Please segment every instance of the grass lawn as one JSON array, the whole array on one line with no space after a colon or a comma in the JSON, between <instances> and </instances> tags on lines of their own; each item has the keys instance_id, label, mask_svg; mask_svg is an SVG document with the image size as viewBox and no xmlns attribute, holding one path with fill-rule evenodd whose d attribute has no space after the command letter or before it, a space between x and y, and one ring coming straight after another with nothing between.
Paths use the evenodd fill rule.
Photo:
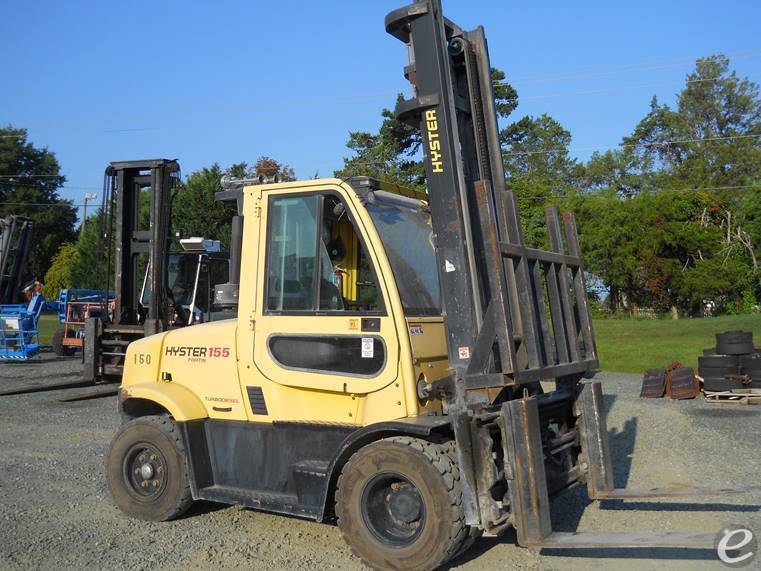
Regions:
<instances>
[{"instance_id":1,"label":"grass lawn","mask_svg":"<svg viewBox=\"0 0 761 571\"><path fill-rule=\"evenodd\" d=\"M59 323L57 314L51 313L46 313L41 315L38 324L39 339L40 345L51 345L53 333L60 327L64 327Z\"/></svg>"},{"instance_id":2,"label":"grass lawn","mask_svg":"<svg viewBox=\"0 0 761 571\"><path fill-rule=\"evenodd\" d=\"M614 320L610 319L596 320L594 324L601 369L606 371L642 373L647 369L664 367L676 360L697 369L698 358L704 348L715 347L715 333L731 330L739 330L752 331L756 345L761 344L761 315L743 315L695 319L663 320Z\"/></svg>"}]
</instances>

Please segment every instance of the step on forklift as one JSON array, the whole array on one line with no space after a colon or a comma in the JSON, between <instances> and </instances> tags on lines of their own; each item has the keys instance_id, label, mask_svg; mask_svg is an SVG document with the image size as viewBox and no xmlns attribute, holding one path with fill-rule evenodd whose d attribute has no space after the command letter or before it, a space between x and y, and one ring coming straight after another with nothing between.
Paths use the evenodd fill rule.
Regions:
<instances>
[{"instance_id":1,"label":"step on forklift","mask_svg":"<svg viewBox=\"0 0 761 571\"><path fill-rule=\"evenodd\" d=\"M227 282L229 277L229 260L220 251L220 242L194 238L180 239L181 252L169 251L172 243L171 228L172 199L180 181L180 166L176 160L156 160L111 162L106 171L102 210L101 244L98 255L97 282L105 292L113 275L114 297L99 309L91 307L84 326L83 380L97 384L120 382L127 348L132 341L148 335L211 320L214 285ZM141 210L147 206L149 213L148 220L141 221Z\"/></svg>"},{"instance_id":2,"label":"step on forklift","mask_svg":"<svg viewBox=\"0 0 761 571\"><path fill-rule=\"evenodd\" d=\"M105 470L114 503L131 517L167 521L185 512L194 500L210 500L323 521L335 521L355 554L377 569L431 569L465 552L483 532L494 536L514 527L519 545L560 548L662 547L712 548L716 533L565 533L552 531L549 498L583 483L592 499L628 499L738 493L744 489L615 489L600 383L591 378L598 361L574 216L546 208L550 251L529 247L523 239L516 196L506 188L484 29L465 31L442 16L440 0L427 0L393 11L386 18L386 30L407 45L414 60L404 69L415 94L396 108L397 117L421 128L429 192L422 197L371 178L309 180L282 184L239 184L244 217L240 280L226 291L238 294L237 318L146 337L129 345L118 402L124 422L111 443Z\"/></svg>"}]
</instances>

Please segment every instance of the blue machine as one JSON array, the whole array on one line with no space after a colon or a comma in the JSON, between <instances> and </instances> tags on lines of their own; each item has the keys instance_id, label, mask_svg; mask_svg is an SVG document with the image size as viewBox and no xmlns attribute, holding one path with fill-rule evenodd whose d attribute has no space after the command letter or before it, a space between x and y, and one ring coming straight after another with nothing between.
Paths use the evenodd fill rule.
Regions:
<instances>
[{"instance_id":1,"label":"blue machine","mask_svg":"<svg viewBox=\"0 0 761 571\"><path fill-rule=\"evenodd\" d=\"M20 304L0 305L0 362L7 361L25 361L39 353L40 348L38 334L38 323L39 317L45 305L45 300L41 294L35 293L27 305Z\"/></svg>"},{"instance_id":2,"label":"blue machine","mask_svg":"<svg viewBox=\"0 0 761 571\"><path fill-rule=\"evenodd\" d=\"M56 311L58 315L58 319L59 323L63 324L67 323L67 316L70 302L84 303L91 304L97 303L106 304L111 300L113 300L115 295L113 291L106 292L101 290L81 289L64 289L59 292L58 302L47 302L47 307Z\"/></svg>"}]
</instances>

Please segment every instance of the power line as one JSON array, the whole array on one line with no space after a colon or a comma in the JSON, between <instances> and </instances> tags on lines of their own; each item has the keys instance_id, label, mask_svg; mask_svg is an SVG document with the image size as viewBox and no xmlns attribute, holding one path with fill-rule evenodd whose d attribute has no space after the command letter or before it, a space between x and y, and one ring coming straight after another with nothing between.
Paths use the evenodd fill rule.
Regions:
<instances>
[{"instance_id":1,"label":"power line","mask_svg":"<svg viewBox=\"0 0 761 571\"><path fill-rule=\"evenodd\" d=\"M45 203L23 202L4 202L2 206L20 206L43 207L68 207L75 208L84 207L84 204L75 204L63 201L65 202L53 203ZM92 204L87 205L92 207Z\"/></svg>"},{"instance_id":2,"label":"power line","mask_svg":"<svg viewBox=\"0 0 761 571\"><path fill-rule=\"evenodd\" d=\"M580 70L568 73L560 73L553 75L525 76L518 76L510 77L511 81L520 81L528 83L539 83L581 78L612 75L640 71L647 71L665 69L684 66L685 65L693 65L697 62L706 61L711 56L679 61L642 62L635 64L631 64L616 68L594 68L586 70ZM757 50L742 52L737 52L723 55L732 60L747 59L761 56L761 51Z\"/></svg>"},{"instance_id":3,"label":"power line","mask_svg":"<svg viewBox=\"0 0 761 571\"><path fill-rule=\"evenodd\" d=\"M619 148L632 148L640 146L647 147L656 147L674 144L710 142L761 137L761 133L757 134L751 134L727 136L687 139L680 139L661 141L649 143L638 143L625 145L621 144L617 145L605 145L585 147L576 147L548 149L533 151L520 151L505 153L505 156L517 156L539 154L547 154L556 152L573 151L586 151ZM0 175L0 178L58 178L66 175L39 175L13 174L11 175ZM95 190L102 190L101 188L95 187L77 187L63 186L64 189ZM0 184L21 184L16 182L8 182L0 181Z\"/></svg>"},{"instance_id":4,"label":"power line","mask_svg":"<svg viewBox=\"0 0 761 571\"><path fill-rule=\"evenodd\" d=\"M656 190L656 192L693 192L723 190L744 190L757 189L761 188L761 183L746 185L736 185L705 187L681 188L661 188ZM522 196L518 195L518 199L529 200L541 200L582 197L597 196L593 193L584 193L580 192L575 194L554 194L542 195ZM4 205L11 206L53 207L59 207L82 208L86 204L75 204L66 202L52 203L16 202L14 203L4 203ZM86 206L92 206L91 203Z\"/></svg>"},{"instance_id":5,"label":"power line","mask_svg":"<svg viewBox=\"0 0 761 571\"><path fill-rule=\"evenodd\" d=\"M631 85L599 89L570 92L561 92L538 95L524 97L519 95L515 98L519 101L545 99L550 98L600 94L618 92L657 87L663 87L671 85L675 85L713 82L722 79L720 76L711 78L688 80L684 82L679 81L665 82L646 84Z\"/></svg>"},{"instance_id":6,"label":"power line","mask_svg":"<svg viewBox=\"0 0 761 571\"><path fill-rule=\"evenodd\" d=\"M609 145L604 145L585 147L571 147L565 148L561 147L550 149L531 151L520 151L504 153L504 156L523 156L543 154L549 154L557 152L577 151L590 151L623 148L650 147L658 147L676 144L710 142L761 137L761 133L757 134L751 134L727 136L687 139L679 139L644 143ZM37 175L16 174L12 175L0 175L0 178L58 178L65 175ZM103 190L98 187L86 187L62 186L61 189L76 190ZM11 185L24 184L17 182L7 182L0 180L0 184Z\"/></svg>"},{"instance_id":7,"label":"power line","mask_svg":"<svg viewBox=\"0 0 761 571\"><path fill-rule=\"evenodd\" d=\"M656 192L692 192L722 190L748 190L761 188L761 183L756 184L725 186L682 188L666 188L652 189ZM576 194L563 194L545 195L523 196L518 195L518 199L529 200L541 200L557 198L567 198L597 196L594 192L589 192L585 193L581 192Z\"/></svg>"},{"instance_id":8,"label":"power line","mask_svg":"<svg viewBox=\"0 0 761 571\"><path fill-rule=\"evenodd\" d=\"M101 191L103 187L78 186L71 186L65 185L57 188L56 190L73 190L96 191ZM0 185L15 187L22 186L23 189L24 183L19 183L3 181L0 181Z\"/></svg>"},{"instance_id":9,"label":"power line","mask_svg":"<svg viewBox=\"0 0 761 571\"><path fill-rule=\"evenodd\" d=\"M21 174L0 175L0 178L62 178L66 175L54 174L27 174L19 173Z\"/></svg>"},{"instance_id":10,"label":"power line","mask_svg":"<svg viewBox=\"0 0 761 571\"><path fill-rule=\"evenodd\" d=\"M698 142L712 142L726 140L740 139L761 137L761 133L757 134L752 134L729 136L689 139L671 140L648 143L640 143L603 146L558 148L533 151L520 151L504 153L504 156L519 156L539 154L548 154L557 152L574 151L588 151L620 148L655 147L666 146L672 144L678 144Z\"/></svg>"}]
</instances>

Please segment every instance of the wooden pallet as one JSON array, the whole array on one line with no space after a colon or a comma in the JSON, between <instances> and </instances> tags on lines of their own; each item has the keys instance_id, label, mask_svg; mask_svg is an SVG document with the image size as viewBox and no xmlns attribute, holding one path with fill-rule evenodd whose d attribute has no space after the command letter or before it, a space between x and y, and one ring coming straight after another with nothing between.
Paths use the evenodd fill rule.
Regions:
<instances>
[{"instance_id":1,"label":"wooden pallet","mask_svg":"<svg viewBox=\"0 0 761 571\"><path fill-rule=\"evenodd\" d=\"M704 395L706 402L713 403L740 404L746 405L761 404L761 389L749 388L751 389L736 389L729 391L716 392L708 391L704 391Z\"/></svg>"}]
</instances>

